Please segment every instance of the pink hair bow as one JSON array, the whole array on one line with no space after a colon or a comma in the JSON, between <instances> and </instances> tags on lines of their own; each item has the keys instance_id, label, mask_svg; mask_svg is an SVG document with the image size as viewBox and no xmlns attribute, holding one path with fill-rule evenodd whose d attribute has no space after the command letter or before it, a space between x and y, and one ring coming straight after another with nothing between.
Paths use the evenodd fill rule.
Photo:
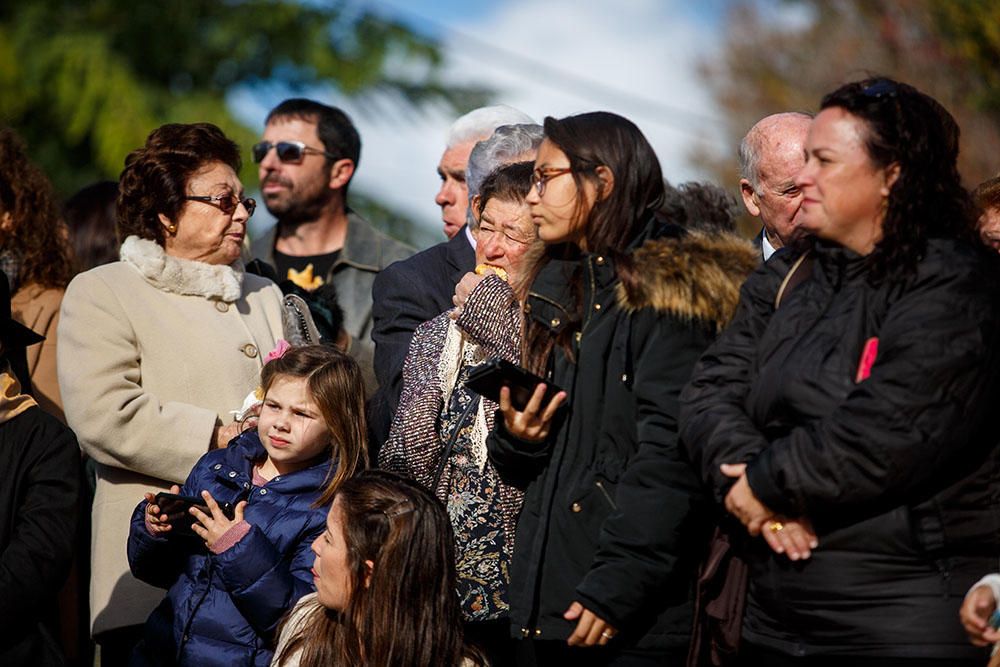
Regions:
<instances>
[{"instance_id":1,"label":"pink hair bow","mask_svg":"<svg viewBox=\"0 0 1000 667\"><path fill-rule=\"evenodd\" d=\"M292 347L285 339L279 339L274 349L265 356L264 362L265 364L276 359L283 357L287 351Z\"/></svg>"}]
</instances>

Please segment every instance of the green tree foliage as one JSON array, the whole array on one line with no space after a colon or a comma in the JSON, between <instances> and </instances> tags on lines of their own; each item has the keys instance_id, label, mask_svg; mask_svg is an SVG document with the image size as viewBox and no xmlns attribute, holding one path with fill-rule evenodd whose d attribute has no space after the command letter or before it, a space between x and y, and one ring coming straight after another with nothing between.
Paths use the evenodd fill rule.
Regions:
<instances>
[{"instance_id":1,"label":"green tree foliage","mask_svg":"<svg viewBox=\"0 0 1000 667\"><path fill-rule=\"evenodd\" d=\"M128 151L141 145L149 131L166 122L213 121L244 148L254 142L260 129L241 126L227 105L227 94L241 86L279 84L295 91L318 85L332 85L349 96L387 93L412 105L445 104L458 113L483 103L489 93L481 88L447 86L439 79L441 56L434 42L378 15L345 2L310 3L291 0L32 0L0 3L0 123L15 128L28 142L34 158L45 168L63 195L100 178L117 178ZM241 176L248 185L256 183L256 173L249 164Z\"/></svg>"},{"instance_id":2,"label":"green tree foliage","mask_svg":"<svg viewBox=\"0 0 1000 667\"><path fill-rule=\"evenodd\" d=\"M771 113L789 110L817 111L821 96L845 82L873 74L886 75L905 81L936 97L955 116L962 129L960 168L970 187L1000 171L1000 16L1000 4L991 0L788 0L780 5L784 12L751 1L735 2L728 15L724 49L718 59L704 65L704 71L722 111L728 119L727 141L733 148L731 155L716 155L706 149L697 156L721 181L734 187L738 180L735 153L741 137L760 118Z\"/></svg>"}]
</instances>

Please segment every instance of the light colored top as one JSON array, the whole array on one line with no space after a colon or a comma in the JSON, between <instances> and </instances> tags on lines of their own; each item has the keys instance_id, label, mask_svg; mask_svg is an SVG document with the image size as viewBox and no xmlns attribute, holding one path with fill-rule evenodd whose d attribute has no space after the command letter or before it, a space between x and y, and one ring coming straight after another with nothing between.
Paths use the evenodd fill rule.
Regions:
<instances>
[{"instance_id":1,"label":"light colored top","mask_svg":"<svg viewBox=\"0 0 1000 667\"><path fill-rule=\"evenodd\" d=\"M171 483L182 483L198 460L210 447L215 426L231 422L229 414L258 383L263 357L282 335L281 292L270 280L243 273L241 264L218 266L169 257L158 244L131 236L122 246L122 260L81 273L67 286L58 331L58 375L68 425L75 431L83 450L97 462L97 483L92 512L91 579L91 627L95 633L143 622L165 593L131 577L125 550L132 513L145 492L167 491Z\"/></svg>"}]
</instances>

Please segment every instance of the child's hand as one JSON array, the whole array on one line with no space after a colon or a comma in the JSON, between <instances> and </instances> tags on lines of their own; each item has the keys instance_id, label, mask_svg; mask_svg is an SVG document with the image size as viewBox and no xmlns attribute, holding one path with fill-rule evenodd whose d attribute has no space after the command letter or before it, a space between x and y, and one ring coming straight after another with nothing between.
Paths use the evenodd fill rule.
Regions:
<instances>
[{"instance_id":1,"label":"child's hand","mask_svg":"<svg viewBox=\"0 0 1000 667\"><path fill-rule=\"evenodd\" d=\"M176 516L171 516L161 512L159 506L155 504L155 496L151 491L144 494L147 504L145 511L145 524L150 534L157 536L169 532L171 529L170 521L177 518ZM178 494L180 490L179 485L172 485L169 492L173 494Z\"/></svg>"},{"instance_id":2,"label":"child's hand","mask_svg":"<svg viewBox=\"0 0 1000 667\"><path fill-rule=\"evenodd\" d=\"M194 532L202 538L209 549L213 548L216 543L229 529L244 521L244 509L247 505L247 501L240 501L236 506L234 512L234 518L230 520L224 514L210 493L205 489L201 494L205 501L211 515L207 515L195 507L190 507L190 512L195 518L197 522L192 525Z\"/></svg>"},{"instance_id":3,"label":"child's hand","mask_svg":"<svg viewBox=\"0 0 1000 667\"><path fill-rule=\"evenodd\" d=\"M960 618L970 640L975 646L986 646L1000 640L1000 632L990 626L988 620L997 607L997 601L994 599L992 589L984 585L976 587L967 593L960 610Z\"/></svg>"}]
</instances>

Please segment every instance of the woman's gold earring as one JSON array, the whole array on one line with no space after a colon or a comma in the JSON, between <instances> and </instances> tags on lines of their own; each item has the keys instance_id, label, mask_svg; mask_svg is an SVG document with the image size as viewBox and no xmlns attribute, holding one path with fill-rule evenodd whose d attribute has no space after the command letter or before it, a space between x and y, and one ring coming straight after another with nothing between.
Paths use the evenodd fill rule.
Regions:
<instances>
[{"instance_id":1,"label":"woman's gold earring","mask_svg":"<svg viewBox=\"0 0 1000 667\"><path fill-rule=\"evenodd\" d=\"M168 225L167 229L170 234L176 234L177 230L177 225L175 224L172 224Z\"/></svg>"}]
</instances>

